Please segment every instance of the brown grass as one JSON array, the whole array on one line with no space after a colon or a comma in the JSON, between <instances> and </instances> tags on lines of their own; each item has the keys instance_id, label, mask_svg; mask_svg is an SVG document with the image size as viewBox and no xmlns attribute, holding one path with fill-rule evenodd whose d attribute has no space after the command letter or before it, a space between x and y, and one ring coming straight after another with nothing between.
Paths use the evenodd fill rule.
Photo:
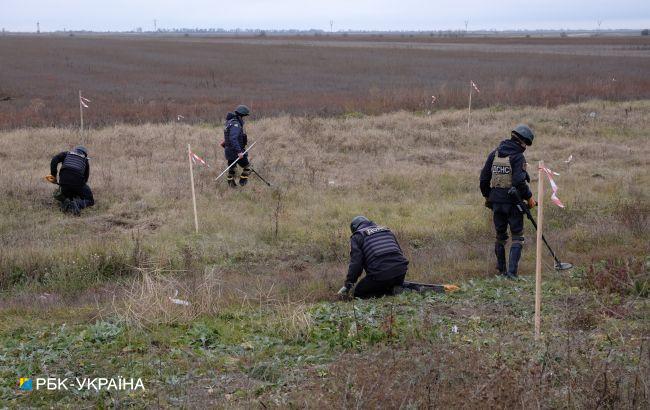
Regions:
<instances>
[{"instance_id":1,"label":"brown grass","mask_svg":"<svg viewBox=\"0 0 650 410\"><path fill-rule=\"evenodd\" d=\"M212 180L224 161L217 143L221 130L180 124L107 127L81 136L69 129L24 129L0 134L4 143L0 150L3 161L2 209L0 259L0 286L4 289L36 285L72 296L107 279L116 280L144 268L203 273L203 268L217 267L225 281L242 290L252 282L276 300L324 301L340 286L346 268L349 219L361 213L395 229L411 262L412 278L436 282L491 275L494 263L491 249L494 235L489 212L483 206L478 187L478 173L485 157L519 120L531 123L539 137L526 155L531 164L540 159L562 174L557 179L566 209L547 207L547 237L562 259L584 267L615 254L642 260L648 253L647 231L639 231L630 218L647 220L648 192L648 147L643 141L648 131L644 119L649 113L648 102L620 104L593 102L550 109L528 108L510 111L476 110L472 129L467 132L465 111L450 111L424 116L401 112L373 117L338 119L284 116L249 123L250 140L260 140L250 155L255 168L282 190L279 213L277 194L254 178L246 189L228 190L223 181L216 184ZM59 213L50 197L53 186L43 182L52 154L81 142L90 147L92 185L98 204L75 219ZM186 143L213 166L211 170L196 168L200 234L193 235ZM532 272L532 244L525 251L522 273ZM529 244L534 243L532 227L525 226ZM569 166L563 161L573 153L574 159Z\"/></svg>"},{"instance_id":2,"label":"brown grass","mask_svg":"<svg viewBox=\"0 0 650 410\"><path fill-rule=\"evenodd\" d=\"M595 98L622 100L650 97L648 40L643 38L538 40L534 39L484 39L442 40L402 39L397 43L394 38L306 40L302 39L261 39L70 37L7 36L0 38L0 53L3 57L3 68L0 72L0 99L11 98L0 102L0 129L20 127L76 125L78 121L78 89L94 101L86 112L86 124L95 127L118 123L171 122L180 114L189 122L222 122L225 112L241 102L251 105L256 115L313 114L328 116L348 112L381 113L404 109L424 111L466 106L470 79L479 83L482 93L474 96L474 107L513 105L551 106ZM440 99L434 108L429 104L434 93Z\"/></svg>"}]
</instances>

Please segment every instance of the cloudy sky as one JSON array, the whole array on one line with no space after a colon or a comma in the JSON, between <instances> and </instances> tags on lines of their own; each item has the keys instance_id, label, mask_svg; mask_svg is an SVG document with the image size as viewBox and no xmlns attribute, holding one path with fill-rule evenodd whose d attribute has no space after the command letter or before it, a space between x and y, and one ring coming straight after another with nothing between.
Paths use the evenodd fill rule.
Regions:
<instances>
[{"instance_id":1,"label":"cloudy sky","mask_svg":"<svg viewBox=\"0 0 650 410\"><path fill-rule=\"evenodd\" d=\"M637 29L650 27L650 0L491 0L404 0L398 1L376 0L278 0L272 1L250 0L232 0L227 2L215 0L0 0L0 27L12 31L35 31L36 21L40 21L41 31L70 30L129 30L139 27L152 31L155 18L159 28L187 27L216 28L308 29L312 28L330 30L329 21L334 20L334 30L417 30L460 29L469 21L468 29L596 29L600 20L602 29L624 28Z\"/></svg>"}]
</instances>

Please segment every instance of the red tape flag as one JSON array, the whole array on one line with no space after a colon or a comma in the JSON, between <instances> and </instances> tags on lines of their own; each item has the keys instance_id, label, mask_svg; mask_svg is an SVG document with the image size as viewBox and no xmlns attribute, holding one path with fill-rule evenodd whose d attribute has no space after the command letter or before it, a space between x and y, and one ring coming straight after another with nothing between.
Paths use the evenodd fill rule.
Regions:
<instances>
[{"instance_id":1,"label":"red tape flag","mask_svg":"<svg viewBox=\"0 0 650 410\"><path fill-rule=\"evenodd\" d=\"M88 108L90 107L86 104L92 102L91 100L81 96L81 93L80 96L79 95L81 105L86 108Z\"/></svg>"},{"instance_id":2,"label":"red tape flag","mask_svg":"<svg viewBox=\"0 0 650 410\"><path fill-rule=\"evenodd\" d=\"M552 189L551 199L553 203L559 207L563 208L565 207L557 196L558 187L553 178L553 175L559 176L560 174L553 171L546 167L542 167L540 168L547 176Z\"/></svg>"},{"instance_id":3,"label":"red tape flag","mask_svg":"<svg viewBox=\"0 0 650 410\"><path fill-rule=\"evenodd\" d=\"M204 160L194 153L192 152L190 152L190 158L194 164L197 164L197 162L209 168L211 168L210 167Z\"/></svg>"}]
</instances>

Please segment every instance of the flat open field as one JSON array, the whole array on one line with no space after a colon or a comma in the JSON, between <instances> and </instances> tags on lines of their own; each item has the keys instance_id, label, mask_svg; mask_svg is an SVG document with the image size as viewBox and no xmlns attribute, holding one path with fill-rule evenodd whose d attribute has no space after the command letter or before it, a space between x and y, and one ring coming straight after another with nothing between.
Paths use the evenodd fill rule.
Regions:
<instances>
[{"instance_id":1,"label":"flat open field","mask_svg":"<svg viewBox=\"0 0 650 410\"><path fill-rule=\"evenodd\" d=\"M221 123L225 112L240 102L250 105L258 116L266 116L286 113L328 116L349 112L380 113L401 110L423 111L466 106L470 79L478 83L482 93L473 98L474 107L525 105L552 106L596 98L615 100L650 98L650 39L641 37L606 38L473 38L453 39L418 37L298 37L294 38L138 37L70 37L40 36L0 36L0 130L18 127L74 125L78 123L78 89L94 102L86 113L86 123L95 126L125 122L134 123L175 121L179 114L189 123L204 122ZM439 97L436 106L431 106L431 95Z\"/></svg>"},{"instance_id":2,"label":"flat open field","mask_svg":"<svg viewBox=\"0 0 650 410\"><path fill-rule=\"evenodd\" d=\"M0 199L0 404L19 407L207 408L211 407L280 408L455 408L648 408L650 401L649 291L650 155L650 100L619 103L596 101L555 107L489 108L475 110L472 128L468 131L465 110L439 110L430 115L403 111L374 116L352 115L324 117L285 115L252 120L247 127L251 141L259 140L250 157L256 169L275 184L271 189L253 178L249 186L232 190L212 180L224 162L216 139L222 130L205 124L158 124L109 126L83 134L64 128L20 129L0 132ZM562 259L577 265L570 273L554 273L547 254L544 266L542 341L533 342L533 228L527 223L522 282L494 278L492 219L478 191L478 174L488 152L520 121L531 123L538 136L526 155L532 169L540 158L561 175L556 177L566 209L546 205L546 235ZM449 295L409 294L369 301L336 302L333 293L341 286L347 264L349 220L360 213L394 229L411 263L409 276L416 280L459 284L462 291ZM43 181L51 155L81 141L91 150L91 180L98 204L77 218L59 213L51 197L53 186ZM142 377L146 392L42 391L20 392L15 388L19 377ZM186 149L187 143L213 167L196 171L200 233L194 235ZM176 294L191 306L175 305L168 300ZM85 44L103 40L57 39ZM140 47L130 58L148 58ZM206 52L216 45L198 44Z\"/></svg>"}]
</instances>

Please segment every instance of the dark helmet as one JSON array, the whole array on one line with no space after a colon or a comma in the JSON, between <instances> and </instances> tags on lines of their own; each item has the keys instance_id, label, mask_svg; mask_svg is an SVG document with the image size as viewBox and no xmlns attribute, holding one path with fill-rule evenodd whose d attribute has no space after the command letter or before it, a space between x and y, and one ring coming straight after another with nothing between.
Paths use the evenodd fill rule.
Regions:
<instances>
[{"instance_id":1,"label":"dark helmet","mask_svg":"<svg viewBox=\"0 0 650 410\"><path fill-rule=\"evenodd\" d=\"M237 106L234 112L238 115L244 117L242 116L247 116L250 114L250 110L247 106L243 105L238 105L240 106Z\"/></svg>"},{"instance_id":2,"label":"dark helmet","mask_svg":"<svg viewBox=\"0 0 650 410\"><path fill-rule=\"evenodd\" d=\"M88 157L88 153L87 149L83 146L79 145L79 146L74 147L73 151L86 157Z\"/></svg>"},{"instance_id":3,"label":"dark helmet","mask_svg":"<svg viewBox=\"0 0 650 410\"><path fill-rule=\"evenodd\" d=\"M512 130L511 135L512 137L516 137L522 140L527 146L531 146L534 138L533 132L527 125L523 124L519 124Z\"/></svg>"},{"instance_id":4,"label":"dark helmet","mask_svg":"<svg viewBox=\"0 0 650 410\"><path fill-rule=\"evenodd\" d=\"M364 216L357 216L352 219L350 226L351 232L354 233L356 232L361 224L365 222L369 222L371 221Z\"/></svg>"}]
</instances>

